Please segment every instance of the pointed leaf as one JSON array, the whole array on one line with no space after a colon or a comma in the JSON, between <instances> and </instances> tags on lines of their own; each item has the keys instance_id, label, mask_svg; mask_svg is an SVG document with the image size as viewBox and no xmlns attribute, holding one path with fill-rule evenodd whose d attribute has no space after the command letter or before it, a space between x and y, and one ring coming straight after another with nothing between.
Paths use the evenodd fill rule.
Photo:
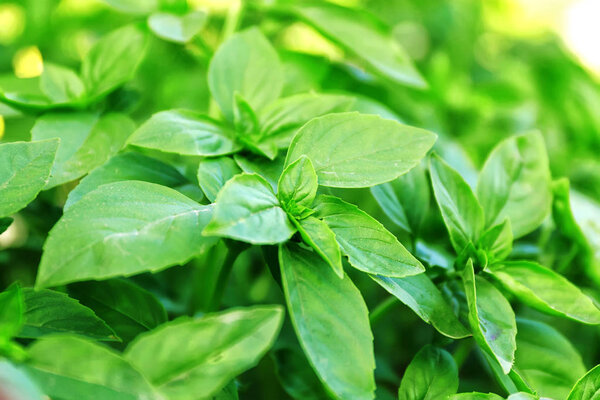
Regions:
<instances>
[{"instance_id":1,"label":"pointed leaf","mask_svg":"<svg viewBox=\"0 0 600 400\"><path fill-rule=\"evenodd\" d=\"M341 252L334 233L326 223L316 218L310 217L295 222L297 228L305 242L316 251L319 255L335 272L342 279L344 274L341 257Z\"/></svg>"},{"instance_id":2,"label":"pointed leaf","mask_svg":"<svg viewBox=\"0 0 600 400\"><path fill-rule=\"evenodd\" d=\"M200 161L197 176L199 184L208 199L212 202L214 202L218 193L229 179L241 172L234 160L229 157L218 157L216 158L205 158Z\"/></svg>"},{"instance_id":3,"label":"pointed leaf","mask_svg":"<svg viewBox=\"0 0 600 400\"><path fill-rule=\"evenodd\" d=\"M301 156L298 160L288 165L283 172L279 180L278 187L278 197L286 210L294 215L293 211L296 206L310 208L315 198L318 187L318 182L316 173L310 160L305 156Z\"/></svg>"}]
</instances>

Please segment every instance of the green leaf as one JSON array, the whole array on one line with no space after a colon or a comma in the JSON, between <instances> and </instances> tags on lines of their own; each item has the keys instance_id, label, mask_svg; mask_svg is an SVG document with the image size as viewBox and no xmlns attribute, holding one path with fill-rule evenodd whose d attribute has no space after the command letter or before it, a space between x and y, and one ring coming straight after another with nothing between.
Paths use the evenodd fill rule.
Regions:
<instances>
[{"instance_id":1,"label":"green leaf","mask_svg":"<svg viewBox=\"0 0 600 400\"><path fill-rule=\"evenodd\" d=\"M126 350L125 357L142 372L168 399L187 399L193 393L193 398L204 398L215 394L237 375L254 366L275 341L283 320L283 308L278 306L258 306L238 309L207 315L199 319L182 318L161 326L155 330L141 335Z\"/></svg>"},{"instance_id":2,"label":"green leaf","mask_svg":"<svg viewBox=\"0 0 600 400\"><path fill-rule=\"evenodd\" d=\"M44 397L38 388L25 373L6 360L0 360L0 396L7 400L44 400Z\"/></svg>"},{"instance_id":3,"label":"green leaf","mask_svg":"<svg viewBox=\"0 0 600 400\"><path fill-rule=\"evenodd\" d=\"M517 323L517 330L515 360L514 370L525 380L527 384L541 396L557 399L565 399L574 383L584 374L586 370L581 358L574 346L560 333L555 329L541 322L518 318Z\"/></svg>"},{"instance_id":4,"label":"green leaf","mask_svg":"<svg viewBox=\"0 0 600 400\"><path fill-rule=\"evenodd\" d=\"M144 181L174 188L184 185L188 182L177 170L169 165L150 157L134 152L126 152L128 153L117 154L101 166L95 169L82 179L79 183L69 194L66 202L64 206L65 211L78 201L85 195L102 185L115 182L133 180Z\"/></svg>"},{"instance_id":5,"label":"green leaf","mask_svg":"<svg viewBox=\"0 0 600 400\"><path fill-rule=\"evenodd\" d=\"M500 396L493 393L485 393L473 392L471 393L461 393L450 396L444 400L505 400Z\"/></svg>"},{"instance_id":6,"label":"green leaf","mask_svg":"<svg viewBox=\"0 0 600 400\"><path fill-rule=\"evenodd\" d=\"M384 119L378 116L352 112L327 115L312 119L297 132L290 145L286 160L286 166L305 154L312 162L319 179L319 185L334 187L368 187L389 181L407 172L417 165L434 143L436 136L431 132L401 124L395 121Z\"/></svg>"},{"instance_id":7,"label":"green leaf","mask_svg":"<svg viewBox=\"0 0 600 400\"><path fill-rule=\"evenodd\" d=\"M100 117L96 114L85 112L57 112L44 115L37 119L32 129L32 140L41 140L55 138L61 139L46 189L77 179L98 166L102 165L122 148L135 126L132 120L124 114L114 113L104 115Z\"/></svg>"},{"instance_id":8,"label":"green leaf","mask_svg":"<svg viewBox=\"0 0 600 400\"><path fill-rule=\"evenodd\" d=\"M113 279L100 282L93 281L76 283L69 285L69 293L83 304L93 309L97 315L109 324L124 342L129 342L141 333L150 330L167 321L167 314L161 303L149 292L126 280Z\"/></svg>"},{"instance_id":9,"label":"green leaf","mask_svg":"<svg viewBox=\"0 0 600 400\"><path fill-rule=\"evenodd\" d=\"M486 230L481 236L478 242L478 247L486 252L487 256L488 262L491 263L505 259L512 252L513 235L511 227L510 219L506 218L501 224L495 225Z\"/></svg>"},{"instance_id":10,"label":"green leaf","mask_svg":"<svg viewBox=\"0 0 600 400\"><path fill-rule=\"evenodd\" d=\"M6 217L4 218L0 218L0 234L4 233L10 226L14 220L13 219L13 218Z\"/></svg>"},{"instance_id":11,"label":"green leaf","mask_svg":"<svg viewBox=\"0 0 600 400\"><path fill-rule=\"evenodd\" d=\"M70 333L98 340L115 341L119 340L112 329L90 309L63 293L45 289L37 291L26 287L23 291L24 307L24 324L17 337L26 338L37 338L55 333Z\"/></svg>"},{"instance_id":12,"label":"green leaf","mask_svg":"<svg viewBox=\"0 0 600 400\"><path fill-rule=\"evenodd\" d=\"M312 400L330 400L330 396L327 395L321 382L313 370L302 350L297 345L274 350L271 353L276 366L276 373L279 381L285 390L293 399Z\"/></svg>"},{"instance_id":13,"label":"green leaf","mask_svg":"<svg viewBox=\"0 0 600 400\"><path fill-rule=\"evenodd\" d=\"M46 337L36 341L28 349L29 358L27 364L26 370L28 374L49 397L67 400L86 400L109 399L119 400L158 399L150 385L145 378L117 353L113 350L83 338L62 335Z\"/></svg>"},{"instance_id":14,"label":"green leaf","mask_svg":"<svg viewBox=\"0 0 600 400\"><path fill-rule=\"evenodd\" d=\"M156 113L133 133L129 139L128 144L167 152L185 155L210 156L215 156L229 154L237 151L242 148L235 142L232 131L209 117L197 112L188 110L169 110Z\"/></svg>"},{"instance_id":15,"label":"green leaf","mask_svg":"<svg viewBox=\"0 0 600 400\"><path fill-rule=\"evenodd\" d=\"M102 0L118 10L126 13L137 14L146 14L151 12L158 8L160 0Z\"/></svg>"},{"instance_id":16,"label":"green leaf","mask_svg":"<svg viewBox=\"0 0 600 400\"><path fill-rule=\"evenodd\" d=\"M306 208L310 208L315 198L318 187L318 179L311 161L306 156L302 156L286 167L281 176L278 183L278 190L277 195L285 210L289 213L295 216Z\"/></svg>"},{"instance_id":17,"label":"green leaf","mask_svg":"<svg viewBox=\"0 0 600 400\"><path fill-rule=\"evenodd\" d=\"M540 133L536 132L511 137L498 144L488 157L479 176L477 188L477 195L485 213L486 226L490 226L502 223L506 217L510 219L514 237L519 238L536 229L550 212L552 198L551 183L551 178L546 151L543 138Z\"/></svg>"},{"instance_id":18,"label":"green leaf","mask_svg":"<svg viewBox=\"0 0 600 400\"><path fill-rule=\"evenodd\" d=\"M366 16L364 12L336 6L325 3L321 3L313 5L305 5L293 7L297 14L306 22L310 24L323 34L366 61L369 66L377 73L395 82L418 88L424 88L428 86L400 44L392 36L390 30L372 16Z\"/></svg>"},{"instance_id":19,"label":"green leaf","mask_svg":"<svg viewBox=\"0 0 600 400\"><path fill-rule=\"evenodd\" d=\"M52 139L42 141L5 143L0 145L0 199L0 218L16 213L30 203L45 186L48 180L57 149L59 145L59 140Z\"/></svg>"},{"instance_id":20,"label":"green leaf","mask_svg":"<svg viewBox=\"0 0 600 400\"><path fill-rule=\"evenodd\" d=\"M148 17L148 27L159 37L166 40L181 43L185 43L189 41L201 30L205 23L207 18L206 12L198 11L194 11L181 15L163 12L154 13Z\"/></svg>"},{"instance_id":21,"label":"green leaf","mask_svg":"<svg viewBox=\"0 0 600 400\"><path fill-rule=\"evenodd\" d=\"M373 339L369 324L367 308L360 293L348 276L341 280L316 253L289 242L279 247L279 259L281 267L281 278L290 316L299 341L311 364L324 384L332 393L341 398L364 399L372 399L375 386L373 371L375 367L372 343Z\"/></svg>"},{"instance_id":22,"label":"green leaf","mask_svg":"<svg viewBox=\"0 0 600 400\"><path fill-rule=\"evenodd\" d=\"M357 207L333 196L318 196L316 203L316 216L322 219L331 228L342 251L348 258L350 264L354 267L367 273L393 277L401 277L419 274L425 270L422 264L404 248L394 235L389 232L379 222Z\"/></svg>"},{"instance_id":23,"label":"green leaf","mask_svg":"<svg viewBox=\"0 0 600 400\"><path fill-rule=\"evenodd\" d=\"M423 164L419 164L407 173L392 181L379 185L371 187L371 192L378 203L387 216L397 225L414 235L418 233L428 211L430 200L430 190L425 168Z\"/></svg>"},{"instance_id":24,"label":"green leaf","mask_svg":"<svg viewBox=\"0 0 600 400\"><path fill-rule=\"evenodd\" d=\"M458 388L458 368L453 358L447 351L430 345L426 345L417 353L407 368L402 379L398 394L400 400L433 400L442 399L455 393Z\"/></svg>"},{"instance_id":25,"label":"green leaf","mask_svg":"<svg viewBox=\"0 0 600 400\"><path fill-rule=\"evenodd\" d=\"M234 159L239 167L246 173L255 173L260 175L265 179L266 179L271 186L273 190L277 190L278 181L283 171L285 159L283 156L279 156L274 160L269 160L264 157L250 154L246 155L235 154Z\"/></svg>"},{"instance_id":26,"label":"green leaf","mask_svg":"<svg viewBox=\"0 0 600 400\"><path fill-rule=\"evenodd\" d=\"M438 156L434 155L430 160L429 166L434 194L450 236L452 244L457 254L461 252L469 243L476 243L484 227L484 215L481 207L470 187L459 174Z\"/></svg>"},{"instance_id":27,"label":"green leaf","mask_svg":"<svg viewBox=\"0 0 600 400\"><path fill-rule=\"evenodd\" d=\"M317 252L322 259L331 267L340 278L344 278L344 273L341 256L341 252L334 233L325 222L310 216L306 218L298 221L294 220L296 226L304 241Z\"/></svg>"},{"instance_id":28,"label":"green leaf","mask_svg":"<svg viewBox=\"0 0 600 400\"><path fill-rule=\"evenodd\" d=\"M570 191L570 197L571 209L575 220L583 233L590 248L590 251L584 266L586 273L600 285L600 225L598 222L600 219L600 204L591 198L575 191Z\"/></svg>"},{"instance_id":29,"label":"green leaf","mask_svg":"<svg viewBox=\"0 0 600 400\"><path fill-rule=\"evenodd\" d=\"M50 232L44 248L36 283L37 287L52 286L83 280L102 279L118 276L127 276L146 271L157 271L176 264L181 264L204 251L216 242L216 238L208 238L201 235L201 231L208 221L212 212L211 206L202 206L174 190L160 185L138 181L125 181L103 185L88 194L68 209Z\"/></svg>"},{"instance_id":30,"label":"green leaf","mask_svg":"<svg viewBox=\"0 0 600 400\"><path fill-rule=\"evenodd\" d=\"M371 276L376 282L410 308L424 321L432 326L442 334L451 338L458 339L470 336L470 332L459 321L452 308L432 281L424 272L417 275L401 278L393 278L375 275Z\"/></svg>"},{"instance_id":31,"label":"green leaf","mask_svg":"<svg viewBox=\"0 0 600 400\"><path fill-rule=\"evenodd\" d=\"M43 93L54 103L68 103L76 101L82 98L85 91L84 84L76 73L68 68L50 63L44 63L43 72L40 79L40 87Z\"/></svg>"},{"instance_id":32,"label":"green leaf","mask_svg":"<svg viewBox=\"0 0 600 400\"><path fill-rule=\"evenodd\" d=\"M222 236L255 244L273 244L285 241L291 237L295 231L285 212L280 206L277 198L269 186L268 182L258 175L243 173L232 178L225 184L217 196L213 216L211 220L202 233L209 236Z\"/></svg>"},{"instance_id":33,"label":"green leaf","mask_svg":"<svg viewBox=\"0 0 600 400\"><path fill-rule=\"evenodd\" d=\"M571 391L569 395L567 400L593 400L597 399L600 392L600 364L588 371L581 379L579 379Z\"/></svg>"},{"instance_id":34,"label":"green leaf","mask_svg":"<svg viewBox=\"0 0 600 400\"><path fill-rule=\"evenodd\" d=\"M570 318L583 323L592 324L600 324L600 311L591 299L584 294L574 285L561 275L543 266L531 261L507 261L502 263L488 266L487 270L510 292L526 304L541 311L551 314Z\"/></svg>"},{"instance_id":35,"label":"green leaf","mask_svg":"<svg viewBox=\"0 0 600 400\"><path fill-rule=\"evenodd\" d=\"M215 158L204 158L200 161L197 176L199 184L208 199L212 202L214 202L218 193L225 184L229 180L241 172L234 160L229 157L219 157Z\"/></svg>"},{"instance_id":36,"label":"green leaf","mask_svg":"<svg viewBox=\"0 0 600 400\"><path fill-rule=\"evenodd\" d=\"M148 41L148 34L138 27L133 25L129 25L115 30L101 38L90 50L83 59L81 75L87 90L87 94L90 99L97 99L123 84L132 78L145 55Z\"/></svg>"},{"instance_id":37,"label":"green leaf","mask_svg":"<svg viewBox=\"0 0 600 400\"><path fill-rule=\"evenodd\" d=\"M0 291L0 342L10 339L18 334L23 324L23 319L24 305L22 291L20 286L18 283L14 283L1 293Z\"/></svg>"},{"instance_id":38,"label":"green leaf","mask_svg":"<svg viewBox=\"0 0 600 400\"><path fill-rule=\"evenodd\" d=\"M211 93L218 104L227 120L233 121L234 96L237 91L249 104L253 110L258 111L263 107L279 97L283 84L283 72L276 51L256 26L255 27L235 34L222 44L214 55L210 63L208 73L208 83Z\"/></svg>"},{"instance_id":39,"label":"green leaf","mask_svg":"<svg viewBox=\"0 0 600 400\"><path fill-rule=\"evenodd\" d=\"M355 102L355 98L349 96L332 94L308 93L304 93L288 97L277 99L262 110L259 115L259 123L261 135L261 141L272 142L279 148L287 148L297 130L308 121L316 117L322 116L327 114L348 111L351 105Z\"/></svg>"},{"instance_id":40,"label":"green leaf","mask_svg":"<svg viewBox=\"0 0 600 400\"><path fill-rule=\"evenodd\" d=\"M516 346L515 341L517 330L514 313L509 303L499 290L482 277L474 274L472 262L470 258L462 274L469 311L469 322L475 339L480 347L500 363L501 367L506 375L510 371L514 360L514 355Z\"/></svg>"},{"instance_id":41,"label":"green leaf","mask_svg":"<svg viewBox=\"0 0 600 400\"><path fill-rule=\"evenodd\" d=\"M517 392L519 393L514 393L507 397L507 400L539 400L539 397L535 395L523 392Z\"/></svg>"}]
</instances>

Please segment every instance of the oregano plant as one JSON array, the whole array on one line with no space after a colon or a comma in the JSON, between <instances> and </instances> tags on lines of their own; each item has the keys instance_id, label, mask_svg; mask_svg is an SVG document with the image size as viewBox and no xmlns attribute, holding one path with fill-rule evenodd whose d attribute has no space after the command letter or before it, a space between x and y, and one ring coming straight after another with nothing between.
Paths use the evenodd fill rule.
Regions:
<instances>
[{"instance_id":1,"label":"oregano plant","mask_svg":"<svg viewBox=\"0 0 600 400\"><path fill-rule=\"evenodd\" d=\"M438 3L367 0L357 2L128 0L94 2L0 6L0 16L28 22L12 37L0 25L0 49L7 42L7 57L0 57L0 302L0 399L57 400L190 400L205 399L594 400L600 396L600 352L597 345L600 320L600 204L599 121L594 113L600 101L600 86L559 43L503 35L503 46L491 46L497 34L481 30L498 11L475 1Z\"/></svg>"}]
</instances>

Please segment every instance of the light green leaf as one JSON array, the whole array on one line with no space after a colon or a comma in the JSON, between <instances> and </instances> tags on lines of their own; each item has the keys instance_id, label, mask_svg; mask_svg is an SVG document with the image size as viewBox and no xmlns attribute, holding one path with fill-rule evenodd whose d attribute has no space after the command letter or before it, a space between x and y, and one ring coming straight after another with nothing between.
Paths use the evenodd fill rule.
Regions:
<instances>
[{"instance_id":1,"label":"light green leaf","mask_svg":"<svg viewBox=\"0 0 600 400\"><path fill-rule=\"evenodd\" d=\"M4 217L17 212L29 204L45 186L49 177L59 143L58 139L51 139L42 141L5 143L0 145L0 199L0 217Z\"/></svg>"},{"instance_id":2,"label":"light green leaf","mask_svg":"<svg viewBox=\"0 0 600 400\"><path fill-rule=\"evenodd\" d=\"M508 261L498 264L490 265L487 269L507 290L515 295L520 300L532 307L544 312L569 318L588 324L600 324L600 310L595 306L593 301L578 288L561 275L543 266L531 261Z\"/></svg>"},{"instance_id":3,"label":"light green leaf","mask_svg":"<svg viewBox=\"0 0 600 400\"><path fill-rule=\"evenodd\" d=\"M163 12L154 13L148 17L148 25L155 34L161 38L166 40L181 43L185 43L189 41L201 30L205 23L207 15L201 11L193 11L182 15Z\"/></svg>"},{"instance_id":4,"label":"light green leaf","mask_svg":"<svg viewBox=\"0 0 600 400\"><path fill-rule=\"evenodd\" d=\"M310 208L315 198L318 187L318 179L310 159L305 156L302 156L295 161L287 166L281 175L278 184L278 190L277 195L285 210L294 216L298 216L301 211L306 208Z\"/></svg>"},{"instance_id":5,"label":"light green leaf","mask_svg":"<svg viewBox=\"0 0 600 400\"><path fill-rule=\"evenodd\" d=\"M260 175L265 179L266 179L271 186L273 190L277 190L278 181L283 171L284 167L285 158L280 155L273 161L261 156L249 154L245 155L235 154L234 159L240 168L247 173L255 173Z\"/></svg>"},{"instance_id":6,"label":"light green leaf","mask_svg":"<svg viewBox=\"0 0 600 400\"><path fill-rule=\"evenodd\" d=\"M146 271L157 271L176 264L181 264L203 252L215 243L217 238L202 237L201 232L211 216L212 207L200 205L174 190L160 185L138 181L125 181L103 185L88 194L68 209L50 232L44 248L36 283L37 287L52 286L83 280L102 279L118 276L127 276Z\"/></svg>"},{"instance_id":7,"label":"light green leaf","mask_svg":"<svg viewBox=\"0 0 600 400\"><path fill-rule=\"evenodd\" d=\"M225 184L217 196L213 216L210 222L204 230L203 234L209 236L223 236L255 244L272 244L285 241L291 237L295 231L285 212L280 206L277 198L269 186L268 182L258 175L243 173L232 178Z\"/></svg>"},{"instance_id":8,"label":"light green leaf","mask_svg":"<svg viewBox=\"0 0 600 400\"><path fill-rule=\"evenodd\" d=\"M510 219L506 218L501 224L495 225L486 230L481 236L478 242L478 247L484 250L487 255L488 262L491 263L505 259L512 252L513 235L511 227Z\"/></svg>"},{"instance_id":9,"label":"light green leaf","mask_svg":"<svg viewBox=\"0 0 600 400\"><path fill-rule=\"evenodd\" d=\"M0 360L0 395L7 400L44 400L44 397L38 388L25 373L6 360Z\"/></svg>"},{"instance_id":10,"label":"light green leaf","mask_svg":"<svg viewBox=\"0 0 600 400\"><path fill-rule=\"evenodd\" d=\"M400 400L436 400L445 398L450 395L456 393L459 384L458 377L458 368L453 358L447 351L430 345L426 345L417 353L407 368L402 379L398 394Z\"/></svg>"},{"instance_id":11,"label":"light green leaf","mask_svg":"<svg viewBox=\"0 0 600 400\"><path fill-rule=\"evenodd\" d=\"M344 273L341 256L341 252L334 233L325 222L310 216L306 218L298 221L294 220L296 226L304 241L320 255L335 272L340 278L344 278Z\"/></svg>"},{"instance_id":12,"label":"light green leaf","mask_svg":"<svg viewBox=\"0 0 600 400\"><path fill-rule=\"evenodd\" d=\"M96 114L84 112L57 112L44 115L37 119L32 129L32 140L40 140L54 138L59 138L60 142L54 163L46 189L77 179L96 167L102 165L122 148L135 126L132 120L124 114L114 113L104 115L100 117Z\"/></svg>"},{"instance_id":13,"label":"light green leaf","mask_svg":"<svg viewBox=\"0 0 600 400\"><path fill-rule=\"evenodd\" d=\"M389 29L383 28L381 22L376 22L374 17L364 15L364 11L354 10L337 6L327 3L312 4L293 7L297 14L306 22L310 24L326 36L366 61L369 66L379 74L398 83L423 89L427 85L400 44L393 38Z\"/></svg>"},{"instance_id":14,"label":"light green leaf","mask_svg":"<svg viewBox=\"0 0 600 400\"><path fill-rule=\"evenodd\" d=\"M560 333L550 326L538 321L527 320L519 318L517 322L517 349L515 355L515 364L514 369L526 382L532 388L541 396L556 399L565 399L574 383L585 373L586 369L579 354L572 344Z\"/></svg>"},{"instance_id":15,"label":"light green leaf","mask_svg":"<svg viewBox=\"0 0 600 400\"><path fill-rule=\"evenodd\" d=\"M419 164L407 173L392 181L380 185L374 186L370 189L376 200L387 216L396 224L405 230L416 235L419 231L429 208L430 196L430 190L425 168L423 164Z\"/></svg>"},{"instance_id":16,"label":"light green leaf","mask_svg":"<svg viewBox=\"0 0 600 400\"><path fill-rule=\"evenodd\" d=\"M69 293L83 304L93 309L97 315L109 324L124 342L129 342L140 333L150 330L167 321L167 315L163 306L151 293L128 281L117 279L113 279L100 282L93 281L76 283L69 285Z\"/></svg>"},{"instance_id":17,"label":"light green leaf","mask_svg":"<svg viewBox=\"0 0 600 400\"><path fill-rule=\"evenodd\" d=\"M358 290L347 276L341 280L316 253L292 243L280 245L279 254L282 282L288 308L293 325L301 345L315 371L324 384L332 393L341 398L364 399L372 399L375 386L373 371L375 367L372 343L373 339L369 324L367 308Z\"/></svg>"},{"instance_id":18,"label":"light green leaf","mask_svg":"<svg viewBox=\"0 0 600 400\"><path fill-rule=\"evenodd\" d=\"M65 67L45 62L42 74L40 80L40 87L43 93L54 103L69 103L80 99L84 94L85 90L83 82L75 72Z\"/></svg>"},{"instance_id":19,"label":"light green leaf","mask_svg":"<svg viewBox=\"0 0 600 400\"><path fill-rule=\"evenodd\" d=\"M127 144L173 153L185 155L210 156L215 156L229 154L237 151L242 148L234 141L234 133L218 122L198 112L187 110L169 110L156 113L133 133L129 139Z\"/></svg>"},{"instance_id":20,"label":"light green leaf","mask_svg":"<svg viewBox=\"0 0 600 400\"><path fill-rule=\"evenodd\" d=\"M481 276L475 276L471 259L470 258L462 274L469 311L469 322L475 339L480 347L498 361L505 374L509 373L513 364L516 345L515 340L517 330L514 313L509 303L499 290Z\"/></svg>"},{"instance_id":21,"label":"light green leaf","mask_svg":"<svg viewBox=\"0 0 600 400\"><path fill-rule=\"evenodd\" d=\"M137 14L146 14L151 12L157 9L159 5L159 0L102 0L118 10L126 13Z\"/></svg>"},{"instance_id":22,"label":"light green leaf","mask_svg":"<svg viewBox=\"0 0 600 400\"><path fill-rule=\"evenodd\" d=\"M432 281L424 272L417 275L401 278L393 278L375 275L371 276L376 282L410 308L424 321L432 326L442 334L451 338L458 339L470 336L470 332L462 325L456 316L452 308Z\"/></svg>"},{"instance_id":23,"label":"light green leaf","mask_svg":"<svg viewBox=\"0 0 600 400\"><path fill-rule=\"evenodd\" d=\"M493 393L483 393L473 392L471 393L461 393L450 396L444 400L505 400L500 396Z\"/></svg>"},{"instance_id":24,"label":"light green leaf","mask_svg":"<svg viewBox=\"0 0 600 400\"><path fill-rule=\"evenodd\" d=\"M535 395L523 392L517 392L519 393L514 393L507 397L507 400L539 400L539 397Z\"/></svg>"},{"instance_id":25,"label":"light green leaf","mask_svg":"<svg viewBox=\"0 0 600 400\"><path fill-rule=\"evenodd\" d=\"M25 369L28 374L49 397L67 400L95 400L102 399L121 400L158 399L153 389L140 372L136 370L115 351L86 339L77 337L60 335L46 337L36 341L28 349L29 358Z\"/></svg>"},{"instance_id":26,"label":"light green leaf","mask_svg":"<svg viewBox=\"0 0 600 400\"><path fill-rule=\"evenodd\" d=\"M88 193L105 184L122 181L135 180L148 182L170 187L175 188L186 184L187 180L174 168L169 165L150 157L134 152L128 152L126 153L118 154L113 157L104 164L92 171L80 181L78 185L69 193L64 208L66 210Z\"/></svg>"},{"instance_id":27,"label":"light green leaf","mask_svg":"<svg viewBox=\"0 0 600 400\"><path fill-rule=\"evenodd\" d=\"M132 78L145 55L148 41L148 34L135 25L129 25L113 31L100 39L90 50L83 59L81 75L87 90L87 94L90 99L97 99L123 84Z\"/></svg>"},{"instance_id":28,"label":"light green leaf","mask_svg":"<svg viewBox=\"0 0 600 400\"><path fill-rule=\"evenodd\" d=\"M255 27L235 34L220 46L210 62L208 73L208 82L211 93L218 104L227 120L233 122L234 95L237 91L249 104L256 112L279 97L283 84L283 72L276 51L256 26Z\"/></svg>"},{"instance_id":29,"label":"light green leaf","mask_svg":"<svg viewBox=\"0 0 600 400\"><path fill-rule=\"evenodd\" d=\"M488 157L479 176L477 188L477 195L485 213L486 226L490 226L502 223L507 216L511 221L512 232L515 238L521 237L537 228L550 212L552 196L551 183L551 178L546 151L543 138L540 133L536 132L511 137L498 144Z\"/></svg>"},{"instance_id":30,"label":"light green leaf","mask_svg":"<svg viewBox=\"0 0 600 400\"><path fill-rule=\"evenodd\" d=\"M355 102L355 98L350 96L333 94L305 93L283 98L276 100L264 108L259 115L259 123L261 135L261 141L273 142L279 148L287 148L289 145L296 130L313 118L332 113L336 113L348 111L351 105Z\"/></svg>"},{"instance_id":31,"label":"light green leaf","mask_svg":"<svg viewBox=\"0 0 600 400\"><path fill-rule=\"evenodd\" d=\"M316 216L323 219L334 233L342 251L348 258L350 264L360 270L373 274L394 277L401 277L419 274L425 270L422 264L404 248L394 235L389 232L379 222L357 207L333 196L318 196L316 203Z\"/></svg>"},{"instance_id":32,"label":"light green leaf","mask_svg":"<svg viewBox=\"0 0 600 400\"><path fill-rule=\"evenodd\" d=\"M588 371L581 379L579 379L571 391L569 395L567 400L596 400L600 392L600 364Z\"/></svg>"},{"instance_id":33,"label":"light green leaf","mask_svg":"<svg viewBox=\"0 0 600 400\"><path fill-rule=\"evenodd\" d=\"M225 184L229 180L241 172L234 160L229 157L219 157L215 158L205 158L200 161L197 176L199 184L208 199L212 202L214 202L218 193Z\"/></svg>"},{"instance_id":34,"label":"light green leaf","mask_svg":"<svg viewBox=\"0 0 600 400\"><path fill-rule=\"evenodd\" d=\"M23 319L24 305L22 291L18 283L14 283L7 288L7 289L0 293L0 342L10 339L18 334L23 324Z\"/></svg>"},{"instance_id":35,"label":"light green leaf","mask_svg":"<svg viewBox=\"0 0 600 400\"><path fill-rule=\"evenodd\" d=\"M155 330L141 335L126 350L125 357L134 365L169 399L182 399L203 398L213 395L239 374L255 365L275 341L283 321L283 308L278 306L258 306L238 309L207 315L199 319L182 318L161 326Z\"/></svg>"},{"instance_id":36,"label":"light green leaf","mask_svg":"<svg viewBox=\"0 0 600 400\"><path fill-rule=\"evenodd\" d=\"M112 329L90 309L63 293L45 289L37 291L26 287L23 291L24 307L24 324L17 337L26 338L37 338L55 333L70 333L98 340L115 341L119 340Z\"/></svg>"},{"instance_id":37,"label":"light green leaf","mask_svg":"<svg viewBox=\"0 0 600 400\"><path fill-rule=\"evenodd\" d=\"M378 116L353 112L328 115L312 119L297 132L290 145L286 160L286 166L305 154L312 162L319 179L319 185L335 187L368 187L389 181L407 172L419 163L434 143L436 136L431 132L401 124L395 121L384 119Z\"/></svg>"},{"instance_id":38,"label":"light green leaf","mask_svg":"<svg viewBox=\"0 0 600 400\"><path fill-rule=\"evenodd\" d=\"M450 236L453 247L458 255L469 243L476 243L484 227L484 217L482 209L470 187L459 174L438 156L434 155L430 160L430 171L434 194Z\"/></svg>"}]
</instances>

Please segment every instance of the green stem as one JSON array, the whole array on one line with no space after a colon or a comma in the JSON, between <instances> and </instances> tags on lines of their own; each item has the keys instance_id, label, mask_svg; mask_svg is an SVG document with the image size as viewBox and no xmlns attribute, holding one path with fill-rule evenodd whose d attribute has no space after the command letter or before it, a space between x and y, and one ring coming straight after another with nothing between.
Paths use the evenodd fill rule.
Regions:
<instances>
[{"instance_id":1,"label":"green stem","mask_svg":"<svg viewBox=\"0 0 600 400\"><path fill-rule=\"evenodd\" d=\"M227 245L228 249L227 254L219 272L212 297L207 307L207 312L217 311L221 305L221 301L234 264L237 258L246 247L237 243L233 243Z\"/></svg>"},{"instance_id":2,"label":"green stem","mask_svg":"<svg viewBox=\"0 0 600 400\"><path fill-rule=\"evenodd\" d=\"M370 314L369 318L371 325L375 324L377 322L391 310L400 303L396 297L391 296L386 299L377 305Z\"/></svg>"},{"instance_id":3,"label":"green stem","mask_svg":"<svg viewBox=\"0 0 600 400\"><path fill-rule=\"evenodd\" d=\"M236 31L240 22L243 8L243 0L237 0L229 7L224 24L223 28L221 41L224 42Z\"/></svg>"}]
</instances>

